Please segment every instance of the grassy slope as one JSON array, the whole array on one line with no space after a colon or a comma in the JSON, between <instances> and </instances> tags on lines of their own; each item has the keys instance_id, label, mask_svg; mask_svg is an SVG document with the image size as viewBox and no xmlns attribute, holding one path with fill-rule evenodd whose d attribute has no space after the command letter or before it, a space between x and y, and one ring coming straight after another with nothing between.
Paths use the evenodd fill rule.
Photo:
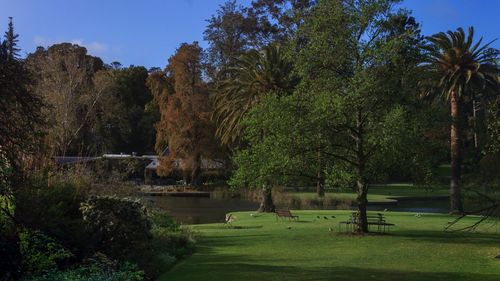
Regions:
<instances>
[{"instance_id":1,"label":"grassy slope","mask_svg":"<svg viewBox=\"0 0 500 281\"><path fill-rule=\"evenodd\" d=\"M500 260L493 258L500 253L500 239L498 225L481 233L443 233L442 228L451 219L448 215L430 214L418 218L409 213L385 213L389 221L398 225L387 235L377 235L361 237L338 234L338 222L346 219L349 211L296 211L300 216L300 222L276 221L274 215L266 214L252 217L249 212L236 213L237 219L232 229L219 224L197 225L192 228L201 234L197 252L191 257L177 265L172 271L162 276L159 280L207 281L212 280L291 280L418 280L500 280ZM336 215L336 219L316 219L317 215ZM335 231L329 232L330 226Z\"/></svg>"},{"instance_id":2,"label":"grassy slope","mask_svg":"<svg viewBox=\"0 0 500 281\"><path fill-rule=\"evenodd\" d=\"M371 202L388 202L395 201L390 198L404 197L422 197L445 196L449 196L449 187L446 185L439 185L430 190L425 188L405 183L398 183L394 184L387 184L379 186L373 186L369 188L368 200ZM357 195L353 192L327 192L326 196L336 197L337 198L354 200ZM449 177L451 174L451 168L449 164L443 164L438 167L436 174L441 177ZM290 194L304 198L317 198L317 194L312 190L309 192L290 192Z\"/></svg>"},{"instance_id":3,"label":"grassy slope","mask_svg":"<svg viewBox=\"0 0 500 281\"><path fill-rule=\"evenodd\" d=\"M447 187L441 186L435 188L431 190L420 187L414 186L411 184L388 184L381 186L371 186L368 193L368 200L371 202L386 202L395 201L390 198L405 197L422 197L445 196L449 195ZM350 199L354 200L357 195L353 192L327 192L326 195L335 198ZM290 192L289 194L301 197L302 198L316 198L317 196L315 192L311 191L312 192Z\"/></svg>"}]
</instances>

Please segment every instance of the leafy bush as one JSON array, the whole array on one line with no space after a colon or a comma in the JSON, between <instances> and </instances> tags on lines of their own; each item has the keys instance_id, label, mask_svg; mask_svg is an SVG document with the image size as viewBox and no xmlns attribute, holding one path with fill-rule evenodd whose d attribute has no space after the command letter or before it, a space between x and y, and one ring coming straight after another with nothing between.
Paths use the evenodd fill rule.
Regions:
<instances>
[{"instance_id":1,"label":"leafy bush","mask_svg":"<svg viewBox=\"0 0 500 281\"><path fill-rule=\"evenodd\" d=\"M24 230L19 233L20 244L20 252L22 256L22 267L24 272L28 274L35 275L46 273L57 269L58 264L72 257L72 253L54 239L38 231Z\"/></svg>"},{"instance_id":2,"label":"leafy bush","mask_svg":"<svg viewBox=\"0 0 500 281\"><path fill-rule=\"evenodd\" d=\"M0 222L0 280L4 281L11 280L17 280L21 273L21 255L19 251L19 243L17 235L11 233L7 229L6 222Z\"/></svg>"},{"instance_id":3,"label":"leafy bush","mask_svg":"<svg viewBox=\"0 0 500 281\"><path fill-rule=\"evenodd\" d=\"M155 228L162 228L172 232L180 231L180 224L174 221L171 217L160 211L155 210L149 213L149 217L152 223Z\"/></svg>"},{"instance_id":4,"label":"leafy bush","mask_svg":"<svg viewBox=\"0 0 500 281\"><path fill-rule=\"evenodd\" d=\"M93 249L104 253L113 258L121 259L129 257L133 255L136 250L145 248L152 238L151 229L151 224L148 219L145 207L138 200L122 199L115 197L103 196L105 197L93 197L82 203L80 209L87 228L92 235Z\"/></svg>"},{"instance_id":5,"label":"leafy bush","mask_svg":"<svg viewBox=\"0 0 500 281\"><path fill-rule=\"evenodd\" d=\"M144 280L144 273L138 269L134 264L126 263L116 268L110 267L107 265L96 263L81 266L74 269L63 271L54 271L41 276L28 278L23 281L52 281L56 280L61 281L134 281L140 281Z\"/></svg>"},{"instance_id":6,"label":"leafy bush","mask_svg":"<svg viewBox=\"0 0 500 281\"><path fill-rule=\"evenodd\" d=\"M169 217L162 213L154 212L149 216L144 206L138 200L126 199L113 196L95 196L88 198L88 189L72 182L66 183L59 177L51 177L51 181L46 178L34 180L16 192L15 201L16 208L15 217L25 226L36 231L25 231L11 235L21 243L0 236L1 266L12 269L12 276L24 269L25 276L46 275L32 280L136 280L135 277L124 277L112 265L113 271L108 270L109 266L101 266L96 270L85 267L62 272L56 269L78 264L98 251L122 264L129 262L137 265L149 278L153 278L167 269L181 258L192 252L194 241L191 235ZM18 261L13 263L3 262L3 256L9 256L14 261L17 255ZM24 268L16 268L11 265L23 263ZM105 279L97 279L102 275Z\"/></svg>"},{"instance_id":7,"label":"leafy bush","mask_svg":"<svg viewBox=\"0 0 500 281\"><path fill-rule=\"evenodd\" d=\"M148 248L142 253L137 255L142 257L137 261L141 268L142 268L147 272L150 277L156 276L165 271L172 266L178 261L193 252L195 241L194 236L189 230L181 228L179 224L173 221L171 217L156 211L152 217L153 226L152 231L153 238Z\"/></svg>"},{"instance_id":8,"label":"leafy bush","mask_svg":"<svg viewBox=\"0 0 500 281\"><path fill-rule=\"evenodd\" d=\"M89 238L85 230L81 214L79 209L81 204L86 196L85 192L78 189L72 184L62 183L54 183L48 187L46 179L37 179L32 181L18 190L15 197L15 216L18 221L31 229L36 229L53 238L60 242L63 246L72 252L78 257L82 257L87 255L86 251Z\"/></svg>"}]
</instances>

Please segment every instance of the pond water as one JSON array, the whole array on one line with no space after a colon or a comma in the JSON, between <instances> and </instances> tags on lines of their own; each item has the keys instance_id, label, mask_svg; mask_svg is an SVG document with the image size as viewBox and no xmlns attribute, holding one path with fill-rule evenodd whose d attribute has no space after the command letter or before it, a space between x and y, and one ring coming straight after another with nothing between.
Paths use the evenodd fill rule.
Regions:
<instances>
[{"instance_id":1,"label":"pond water","mask_svg":"<svg viewBox=\"0 0 500 281\"><path fill-rule=\"evenodd\" d=\"M370 204L369 202L368 210L377 211L381 211L386 209L389 211L412 212L427 213L448 213L449 199L447 198L423 198L421 199L406 199L400 200L396 203L384 204L380 204L376 203Z\"/></svg>"},{"instance_id":2,"label":"pond water","mask_svg":"<svg viewBox=\"0 0 500 281\"><path fill-rule=\"evenodd\" d=\"M213 199L205 197L181 197L159 196L144 196L143 199L146 203L163 210L178 222L184 224L202 224L209 223L224 222L225 214L234 211L245 211L258 210L259 203L236 199Z\"/></svg>"},{"instance_id":3,"label":"pond water","mask_svg":"<svg viewBox=\"0 0 500 281\"><path fill-rule=\"evenodd\" d=\"M259 203L236 199L214 199L203 197L180 197L158 196L144 196L142 198L145 203L161 209L171 216L177 221L184 224L198 224L224 222L225 213L236 211L254 211L258 209ZM396 203L370 204L368 209L374 211L386 209L390 211L421 212L447 213L448 201L446 198L427 198L425 199L420 199L402 200Z\"/></svg>"}]
</instances>

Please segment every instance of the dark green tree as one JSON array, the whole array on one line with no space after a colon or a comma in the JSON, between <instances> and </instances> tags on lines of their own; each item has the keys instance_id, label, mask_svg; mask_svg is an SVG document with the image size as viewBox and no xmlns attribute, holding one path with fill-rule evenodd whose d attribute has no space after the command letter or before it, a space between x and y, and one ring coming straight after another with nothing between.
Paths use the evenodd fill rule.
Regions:
<instances>
[{"instance_id":1,"label":"dark green tree","mask_svg":"<svg viewBox=\"0 0 500 281\"><path fill-rule=\"evenodd\" d=\"M255 22L248 19L245 8L237 4L235 0L226 2L218 8L217 14L212 16L208 21L207 19L208 24L204 32L204 39L208 42L209 46L207 50L207 68L209 76L212 80L217 80L224 77L219 77L221 70L233 65L234 61L245 51L248 49L250 44L248 35L254 33L255 27Z\"/></svg>"},{"instance_id":2,"label":"dark green tree","mask_svg":"<svg viewBox=\"0 0 500 281\"><path fill-rule=\"evenodd\" d=\"M268 35L266 36L267 40L284 44L295 36L298 29L303 23L305 18L317 1L313 0L253 0L249 9L249 14L255 15L255 16L259 21L261 26L267 26Z\"/></svg>"},{"instance_id":3,"label":"dark green tree","mask_svg":"<svg viewBox=\"0 0 500 281\"><path fill-rule=\"evenodd\" d=\"M10 167L11 176L19 176L25 163L29 163L33 152L36 150L36 145L41 134L41 124L43 124L43 118L41 112L43 103L40 97L32 92L30 88L33 82L31 74L25 66L23 61L16 57L17 43L18 36L14 31L12 21L10 20L8 32L6 32L3 40L0 39L0 147L0 158ZM2 188L2 193L6 190Z\"/></svg>"},{"instance_id":4,"label":"dark green tree","mask_svg":"<svg viewBox=\"0 0 500 281\"><path fill-rule=\"evenodd\" d=\"M5 33L4 38L4 42L6 50L7 56L11 59L16 59L18 56L18 52L21 50L17 46L19 40L18 39L19 35L14 32L13 19L12 17L9 17L9 22L7 31Z\"/></svg>"},{"instance_id":5,"label":"dark green tree","mask_svg":"<svg viewBox=\"0 0 500 281\"><path fill-rule=\"evenodd\" d=\"M16 56L17 44L17 35L14 31L11 19L8 31L3 39L0 38L0 245L0 271L6 280L18 278L20 270L20 260L18 238L15 227L10 226L21 224L14 213L14 202L20 188L24 183L29 166L33 162L41 134L41 128L44 120L41 113L42 99L31 91L32 78L23 61Z\"/></svg>"},{"instance_id":6,"label":"dark green tree","mask_svg":"<svg viewBox=\"0 0 500 281\"><path fill-rule=\"evenodd\" d=\"M224 70L234 65L241 54L251 49L261 49L268 45L278 43L283 46L292 38L297 29L302 23L304 17L314 4L314 1L306 0L280 0L276 1L260 0L252 1L250 5L246 7L238 4L235 0L230 0L221 5L216 14L209 19L204 34L204 38L209 44L207 51L207 64L208 76L215 81L226 78L229 73Z\"/></svg>"},{"instance_id":7,"label":"dark green tree","mask_svg":"<svg viewBox=\"0 0 500 281\"><path fill-rule=\"evenodd\" d=\"M243 185L254 180L264 182L268 180L276 184L289 183L291 178L306 178L317 182L319 196L325 182L347 185L357 192L357 203L360 216L358 232L368 232L366 216L367 197L369 184L375 181L384 180L391 166L379 163L390 157L395 160L407 150L408 160L418 152L410 149L421 130L416 130L419 126L410 121L412 110L418 95L416 83L420 71L418 67L421 57L419 49L421 39L417 23L403 11L396 11L394 5L398 1L323 1L316 3L296 35L301 41L301 46L293 56L297 64L296 70L301 76L301 83L291 96L279 96L264 98L266 104L260 102L244 123L248 126L244 135L251 145L234 156L237 168L233 181ZM267 130L265 140L259 142L256 133L263 127Z\"/></svg>"},{"instance_id":8,"label":"dark green tree","mask_svg":"<svg viewBox=\"0 0 500 281\"><path fill-rule=\"evenodd\" d=\"M92 128L88 137L93 140L90 144L95 147L91 149L103 153L115 153L122 152L129 153L136 152L141 154L146 153L150 153L154 151L155 134L154 124L159 120L159 115L157 105L153 100L153 96L146 85L146 81L149 75L147 70L143 67L129 66L131 67L115 67L97 72L94 77L93 82L97 91L102 91L101 96L97 103L95 111L90 121Z\"/></svg>"}]
</instances>

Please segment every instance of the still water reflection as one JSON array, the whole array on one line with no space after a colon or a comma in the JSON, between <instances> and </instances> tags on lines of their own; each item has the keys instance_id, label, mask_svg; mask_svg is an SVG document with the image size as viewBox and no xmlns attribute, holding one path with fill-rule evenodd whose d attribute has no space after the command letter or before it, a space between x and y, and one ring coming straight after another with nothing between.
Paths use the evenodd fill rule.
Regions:
<instances>
[{"instance_id":1,"label":"still water reflection","mask_svg":"<svg viewBox=\"0 0 500 281\"><path fill-rule=\"evenodd\" d=\"M248 211L257 210L259 205L258 203L236 199L214 199L203 197L180 197L158 196L146 196L142 198L145 202L163 210L178 222L185 224L199 224L220 222L224 222L225 214L234 211Z\"/></svg>"}]
</instances>

